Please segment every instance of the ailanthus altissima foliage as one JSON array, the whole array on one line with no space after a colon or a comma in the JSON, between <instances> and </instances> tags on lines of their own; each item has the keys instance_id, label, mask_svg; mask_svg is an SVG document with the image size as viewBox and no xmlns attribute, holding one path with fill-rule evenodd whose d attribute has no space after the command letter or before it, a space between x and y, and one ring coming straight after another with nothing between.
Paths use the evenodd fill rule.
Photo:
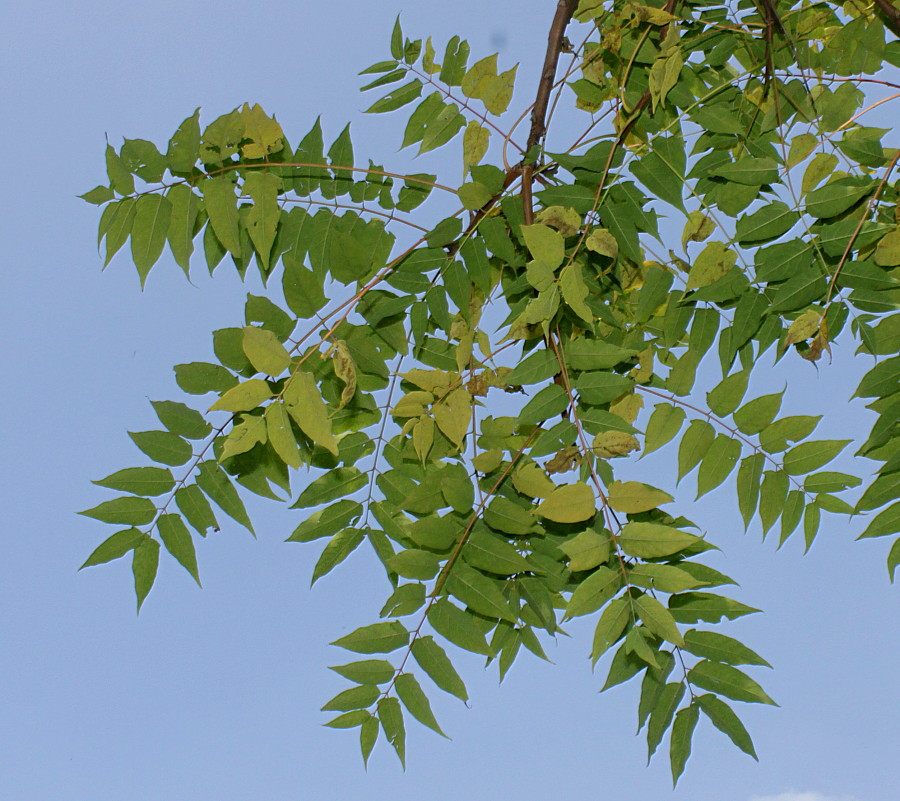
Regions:
<instances>
[{"instance_id":1,"label":"ailanthus altissima foliage","mask_svg":"<svg viewBox=\"0 0 900 801\"><path fill-rule=\"evenodd\" d=\"M588 616L596 627L589 657L605 665L605 688L634 680L651 756L667 736L673 779L683 772L697 721L703 716L752 757L756 752L733 704L774 703L750 672L767 661L727 634L727 622L756 611L720 591L733 581L704 561L714 544L661 487L621 478L636 458L666 446L681 479L696 471L698 498L727 481L735 487L743 521L786 540L799 529L808 547L833 516L864 514L861 537L895 536L900 530L900 346L900 223L896 143L886 130L865 125L873 92L897 92L898 13L888 0L874 2L666 2L664 6L605 0L559 0L536 94L515 86L516 66L473 56L465 40L410 40L395 24L388 58L362 71L373 114L406 115L402 145L422 153L444 147L462 184L430 174L399 174L363 158L347 127L329 144L318 120L294 145L275 118L250 103L203 125L198 110L180 125L164 150L140 138L106 150L108 182L83 196L103 208L99 232L107 263L128 244L142 284L166 247L186 274L199 257L211 271L227 261L243 276L254 262L270 292L247 299L245 320L212 333L216 362L176 365L176 384L200 403L153 402L161 428L129 435L154 465L125 468L94 483L121 494L82 513L116 528L84 566L130 557L139 608L153 584L163 548L200 583L193 538L232 520L254 531L242 498L247 492L293 505L299 522L288 541L318 545L313 581L337 568L356 548L372 548L387 578L388 596L369 624L334 642L352 655L335 669L349 685L322 708L336 715L325 725L358 730L364 760L382 738L405 760L405 726L410 717L442 734L427 697L433 686L467 701L466 686L450 658L457 647L483 656L505 675L523 647L536 654L574 618ZM781 414L782 393L746 398L750 376L781 358L827 362L836 339L873 363L855 391L878 416L865 442L815 439L818 416ZM583 110L584 129L565 146L546 144L552 109L560 102ZM858 454L858 476L828 470L829 462L848 448ZM719 382L700 391L694 381L703 360L722 372ZM660 233L660 215L680 220L681 239ZM900 560L900 538L887 555L891 579Z\"/></svg>"}]
</instances>

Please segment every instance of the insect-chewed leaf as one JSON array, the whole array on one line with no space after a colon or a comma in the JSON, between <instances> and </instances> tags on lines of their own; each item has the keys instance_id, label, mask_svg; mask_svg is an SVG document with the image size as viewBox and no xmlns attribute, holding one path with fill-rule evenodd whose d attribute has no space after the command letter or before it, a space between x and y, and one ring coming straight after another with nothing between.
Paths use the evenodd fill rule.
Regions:
<instances>
[{"instance_id":1,"label":"insect-chewed leaf","mask_svg":"<svg viewBox=\"0 0 900 801\"><path fill-rule=\"evenodd\" d=\"M448 737L441 729L435 718L427 697L420 687L419 683L411 673L403 673L396 678L395 687L397 694L405 707L419 722L445 737Z\"/></svg>"},{"instance_id":2,"label":"insect-chewed leaf","mask_svg":"<svg viewBox=\"0 0 900 801\"><path fill-rule=\"evenodd\" d=\"M174 487L175 483L170 470L162 468L148 467L141 468L127 468L116 472L103 479L91 482L98 486L142 496L157 496L167 493Z\"/></svg>"},{"instance_id":3,"label":"insect-chewed leaf","mask_svg":"<svg viewBox=\"0 0 900 801\"><path fill-rule=\"evenodd\" d=\"M267 382L261 379L251 379L229 389L210 407L209 411L221 410L231 412L251 411L271 397L273 393Z\"/></svg>"},{"instance_id":4,"label":"insect-chewed leaf","mask_svg":"<svg viewBox=\"0 0 900 801\"><path fill-rule=\"evenodd\" d=\"M761 611L731 599L712 593L698 592L689 592L671 596L669 600L669 608L677 622L684 623L697 623L701 621L717 623L724 617L730 620Z\"/></svg>"},{"instance_id":5,"label":"insect-chewed leaf","mask_svg":"<svg viewBox=\"0 0 900 801\"><path fill-rule=\"evenodd\" d=\"M624 482L616 481L608 485L607 498L609 504L613 509L630 514L644 512L656 508L661 504L673 502L672 496L665 492L646 484L635 481Z\"/></svg>"},{"instance_id":6,"label":"insect-chewed leaf","mask_svg":"<svg viewBox=\"0 0 900 801\"><path fill-rule=\"evenodd\" d=\"M218 524L210 505L205 496L198 486L192 484L178 488L175 493L175 500L178 507L190 525L202 536L206 536L207 531L211 528L218 529Z\"/></svg>"},{"instance_id":7,"label":"insect-chewed leaf","mask_svg":"<svg viewBox=\"0 0 900 801\"><path fill-rule=\"evenodd\" d=\"M241 499L225 471L214 461L207 461L200 464L196 483L225 513L244 526L252 533L254 532L251 522Z\"/></svg>"},{"instance_id":8,"label":"insect-chewed leaf","mask_svg":"<svg viewBox=\"0 0 900 801\"><path fill-rule=\"evenodd\" d=\"M670 555L689 547L699 541L698 537L672 527L656 523L636 522L629 522L623 528L618 538L618 542L623 551L629 555L640 558L656 558Z\"/></svg>"},{"instance_id":9,"label":"insect-chewed leaf","mask_svg":"<svg viewBox=\"0 0 900 801\"><path fill-rule=\"evenodd\" d=\"M356 366L346 341L338 340L334 345L332 357L335 374L344 384L338 408L339 410L345 407L353 398L356 391L357 381Z\"/></svg>"},{"instance_id":10,"label":"insect-chewed leaf","mask_svg":"<svg viewBox=\"0 0 900 801\"><path fill-rule=\"evenodd\" d=\"M353 632L333 642L332 644L358 653L370 654L375 653L389 653L408 644L409 633L403 625L396 621L373 624L359 628Z\"/></svg>"},{"instance_id":11,"label":"insect-chewed leaf","mask_svg":"<svg viewBox=\"0 0 900 801\"><path fill-rule=\"evenodd\" d=\"M283 399L289 413L300 428L311 440L327 449L334 455L338 455L338 444L332 432L332 427L327 408L317 387L314 377L309 373L301 370L290 379L283 392Z\"/></svg>"},{"instance_id":12,"label":"insect-chewed leaf","mask_svg":"<svg viewBox=\"0 0 900 801\"><path fill-rule=\"evenodd\" d=\"M590 519L596 512L594 491L584 482L577 483L556 488L537 508L538 514L552 521L562 523L576 523Z\"/></svg>"},{"instance_id":13,"label":"insect-chewed leaf","mask_svg":"<svg viewBox=\"0 0 900 801\"><path fill-rule=\"evenodd\" d=\"M379 699L377 706L377 713L386 737L393 747L405 769L405 731L402 712L399 701L395 698L388 698Z\"/></svg>"},{"instance_id":14,"label":"insect-chewed leaf","mask_svg":"<svg viewBox=\"0 0 900 801\"><path fill-rule=\"evenodd\" d=\"M292 364L290 355L272 331L255 326L245 326L243 330L242 343L242 348L249 361L258 372L274 377L279 375Z\"/></svg>"},{"instance_id":15,"label":"insect-chewed leaf","mask_svg":"<svg viewBox=\"0 0 900 801\"><path fill-rule=\"evenodd\" d=\"M467 691L463 682L441 646L430 636L420 636L414 640L411 648L412 654L416 661L438 687L466 702L468 698Z\"/></svg>"},{"instance_id":16,"label":"insect-chewed leaf","mask_svg":"<svg viewBox=\"0 0 900 801\"><path fill-rule=\"evenodd\" d=\"M755 681L741 671L729 665L708 660L702 660L689 671L688 677L693 684L702 688L735 700L754 703L763 703L778 706L775 702L769 697Z\"/></svg>"}]
</instances>

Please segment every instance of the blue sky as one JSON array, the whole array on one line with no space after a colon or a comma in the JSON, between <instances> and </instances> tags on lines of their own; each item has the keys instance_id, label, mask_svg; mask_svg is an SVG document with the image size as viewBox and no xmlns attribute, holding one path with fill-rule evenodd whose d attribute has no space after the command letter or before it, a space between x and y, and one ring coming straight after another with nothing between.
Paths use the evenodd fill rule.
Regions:
<instances>
[{"instance_id":1,"label":"blue sky","mask_svg":"<svg viewBox=\"0 0 900 801\"><path fill-rule=\"evenodd\" d=\"M6 145L0 326L8 360L3 388L3 534L0 547L0 797L33 801L202 801L455 798L542 799L552 795L715 801L877 801L898 795L895 760L900 728L896 679L898 590L886 580L884 541L852 542L863 524L830 517L810 555L793 541L777 552L754 531L744 536L732 497L720 490L689 511L724 551L718 564L742 583L734 597L766 611L734 624L730 632L764 655L777 670L755 674L783 708L750 708L743 713L762 760L757 764L701 724L686 773L673 793L664 753L646 769L644 738L634 738L635 687L598 694L602 674L591 675L585 624L547 651L555 665L522 657L503 684L473 656L458 655L472 698L470 710L450 698L435 698L436 714L452 743L410 723L408 772L381 746L364 772L354 735L322 728L319 707L343 686L327 666L348 660L326 643L374 619L387 587L362 554L308 590L316 550L282 542L298 521L277 505L257 507L258 541L231 525L199 545L203 590L168 559L140 616L136 618L127 564L75 572L104 534L104 527L74 513L105 498L88 481L139 461L125 432L155 427L150 400L178 397L170 366L211 356L211 330L237 323L248 289L223 268L211 281L199 265L191 286L169 260L156 266L143 294L131 264L119 258L102 275L96 249L96 210L74 197L103 181L103 138L142 137L162 143L197 105L211 118L246 101L262 103L296 142L320 113L332 138L351 119L357 152L389 164L409 164L396 150L402 122L361 116L358 70L385 57L392 19L398 11L410 36L463 34L479 56L501 49L501 64L521 60L515 104L531 97L553 7L549 0L372 3L346 0L324 3L153 2L36 2L6 11L0 69ZM863 408L848 396L865 367L845 345L830 364L785 363L752 386L756 394L795 380L792 407L827 414L820 432L835 437L864 432Z\"/></svg>"}]
</instances>

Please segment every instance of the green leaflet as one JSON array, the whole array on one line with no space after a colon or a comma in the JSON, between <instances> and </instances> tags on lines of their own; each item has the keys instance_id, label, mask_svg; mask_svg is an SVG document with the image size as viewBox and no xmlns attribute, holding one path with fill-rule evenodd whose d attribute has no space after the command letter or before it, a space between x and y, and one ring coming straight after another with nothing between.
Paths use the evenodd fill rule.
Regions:
<instances>
[{"instance_id":1,"label":"green leaflet","mask_svg":"<svg viewBox=\"0 0 900 801\"><path fill-rule=\"evenodd\" d=\"M136 526L147 524L151 522L155 516L156 508L152 501L147 498L135 497L122 497L101 503L97 506L78 513L106 523L115 523Z\"/></svg>"},{"instance_id":2,"label":"green leaflet","mask_svg":"<svg viewBox=\"0 0 900 801\"><path fill-rule=\"evenodd\" d=\"M156 541L145 535L133 550L132 569L137 606L138 613L155 580L158 567L160 544Z\"/></svg>"},{"instance_id":3,"label":"green leaflet","mask_svg":"<svg viewBox=\"0 0 900 801\"><path fill-rule=\"evenodd\" d=\"M132 257L143 286L150 269L159 258L166 243L172 209L172 205L166 197L158 194L141 195L136 204L131 236Z\"/></svg>"},{"instance_id":4,"label":"green leaflet","mask_svg":"<svg viewBox=\"0 0 900 801\"><path fill-rule=\"evenodd\" d=\"M722 484L728 477L733 470L741 456L741 442L724 434L718 434L710 445L702 459L698 473L698 498Z\"/></svg>"},{"instance_id":5,"label":"green leaflet","mask_svg":"<svg viewBox=\"0 0 900 801\"><path fill-rule=\"evenodd\" d=\"M851 440L833 440L831 441L816 441L803 443L792 448L786 453L783 459L783 469L790 475L797 475L809 473L822 467L836 457Z\"/></svg>"},{"instance_id":6,"label":"green leaflet","mask_svg":"<svg viewBox=\"0 0 900 801\"><path fill-rule=\"evenodd\" d=\"M441 729L435 718L427 697L422 690L418 682L411 673L403 673L396 678L395 689L405 708L421 723L445 737L447 736Z\"/></svg>"},{"instance_id":7,"label":"green leaflet","mask_svg":"<svg viewBox=\"0 0 900 801\"><path fill-rule=\"evenodd\" d=\"M225 471L214 462L207 461L200 464L196 483L210 499L218 505L224 512L247 528L250 532L255 533L243 503Z\"/></svg>"},{"instance_id":8,"label":"green leaflet","mask_svg":"<svg viewBox=\"0 0 900 801\"><path fill-rule=\"evenodd\" d=\"M203 418L201 414L182 403L170 401L150 401L153 408L163 425L173 434L190 439L203 439L211 432L212 428Z\"/></svg>"},{"instance_id":9,"label":"green leaflet","mask_svg":"<svg viewBox=\"0 0 900 801\"><path fill-rule=\"evenodd\" d=\"M714 695L710 694L705 694L697 697L697 704L704 713L717 728L728 736L737 747L754 758L758 760L750 735L731 708L723 701Z\"/></svg>"},{"instance_id":10,"label":"green leaflet","mask_svg":"<svg viewBox=\"0 0 900 801\"><path fill-rule=\"evenodd\" d=\"M668 526L654 523L630 522L623 527L617 542L624 552L631 556L642 558L656 558L671 555L691 546L698 541L698 537Z\"/></svg>"},{"instance_id":11,"label":"green leaflet","mask_svg":"<svg viewBox=\"0 0 900 801\"><path fill-rule=\"evenodd\" d=\"M600 608L616 594L622 585L622 579L619 573L601 565L583 581L578 586L567 604L564 620L592 613Z\"/></svg>"},{"instance_id":12,"label":"green leaflet","mask_svg":"<svg viewBox=\"0 0 900 801\"><path fill-rule=\"evenodd\" d=\"M358 653L368 654L379 653L388 653L408 644L409 633L402 624L395 622L384 622L362 627L332 643L337 646Z\"/></svg>"},{"instance_id":13,"label":"green leaflet","mask_svg":"<svg viewBox=\"0 0 900 801\"><path fill-rule=\"evenodd\" d=\"M428 612L428 621L438 634L462 649L487 656L492 656L492 652L485 639L484 634L471 615L443 598L437 601Z\"/></svg>"},{"instance_id":14,"label":"green leaflet","mask_svg":"<svg viewBox=\"0 0 900 801\"><path fill-rule=\"evenodd\" d=\"M670 746L670 763L674 786L683 772L691 751L691 743L694 730L699 719L699 707L692 703L689 707L683 708L677 712L672 727Z\"/></svg>"},{"instance_id":15,"label":"green leaflet","mask_svg":"<svg viewBox=\"0 0 900 801\"><path fill-rule=\"evenodd\" d=\"M287 411L298 426L313 442L321 445L336 456L338 452L337 441L334 437L326 406L316 386L315 380L310 373L299 370L289 380L282 394Z\"/></svg>"},{"instance_id":16,"label":"green leaflet","mask_svg":"<svg viewBox=\"0 0 900 801\"><path fill-rule=\"evenodd\" d=\"M204 200L204 207L209 215L210 225L217 238L224 248L230 252L235 258L241 258L240 221L237 206L237 199L233 183L226 178L208 178L201 184Z\"/></svg>"},{"instance_id":17,"label":"green leaflet","mask_svg":"<svg viewBox=\"0 0 900 801\"><path fill-rule=\"evenodd\" d=\"M149 467L142 468L129 468L118 471L103 479L91 482L97 485L122 492L127 492L135 495L150 496L162 495L168 492L174 487L175 483L171 473L168 469Z\"/></svg>"},{"instance_id":18,"label":"green leaflet","mask_svg":"<svg viewBox=\"0 0 900 801\"><path fill-rule=\"evenodd\" d=\"M378 718L387 739L393 747L405 769L405 730L399 701L394 698L380 698L377 705Z\"/></svg>"},{"instance_id":19,"label":"green leaflet","mask_svg":"<svg viewBox=\"0 0 900 801\"><path fill-rule=\"evenodd\" d=\"M101 543L91 554L79 569L105 563L120 558L133 550L142 540L146 536L138 528L130 528L115 533Z\"/></svg>"},{"instance_id":20,"label":"green leaflet","mask_svg":"<svg viewBox=\"0 0 900 801\"><path fill-rule=\"evenodd\" d=\"M440 645L431 636L420 636L415 639L412 645L411 650L413 656L419 665L439 688L459 698L466 703L468 695L464 684Z\"/></svg>"},{"instance_id":21,"label":"green leaflet","mask_svg":"<svg viewBox=\"0 0 900 801\"><path fill-rule=\"evenodd\" d=\"M198 585L202 586L199 577L196 555L192 538L180 515L174 514L164 514L159 517L157 524L160 537L167 550L188 572L194 578Z\"/></svg>"},{"instance_id":22,"label":"green leaflet","mask_svg":"<svg viewBox=\"0 0 900 801\"><path fill-rule=\"evenodd\" d=\"M738 669L722 663L703 660L693 667L688 674L690 681L697 686L738 701L761 703L777 705L762 689L755 681Z\"/></svg>"},{"instance_id":23,"label":"green leaflet","mask_svg":"<svg viewBox=\"0 0 900 801\"><path fill-rule=\"evenodd\" d=\"M767 667L772 667L767 661L735 639L716 632L691 629L684 636L684 648L689 652L716 662L720 662L732 665L759 665Z\"/></svg>"}]
</instances>

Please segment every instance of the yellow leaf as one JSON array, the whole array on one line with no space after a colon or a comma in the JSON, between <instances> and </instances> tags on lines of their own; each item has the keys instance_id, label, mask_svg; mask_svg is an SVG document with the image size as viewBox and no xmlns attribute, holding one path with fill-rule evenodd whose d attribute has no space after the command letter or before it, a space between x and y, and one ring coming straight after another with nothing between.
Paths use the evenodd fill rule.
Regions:
<instances>
[{"instance_id":1,"label":"yellow leaf","mask_svg":"<svg viewBox=\"0 0 900 801\"><path fill-rule=\"evenodd\" d=\"M271 153L276 152L283 147L283 132L281 126L275 119L268 116L258 103L251 108L246 102L239 113L244 129L243 139L250 140L241 146L242 154L245 158L254 159L261 159Z\"/></svg>"},{"instance_id":2,"label":"yellow leaf","mask_svg":"<svg viewBox=\"0 0 900 801\"><path fill-rule=\"evenodd\" d=\"M608 229L602 228L595 228L587 238L585 244L588 249L599 254L615 259L618 253L618 243L614 236Z\"/></svg>"},{"instance_id":3,"label":"yellow leaf","mask_svg":"<svg viewBox=\"0 0 900 801\"><path fill-rule=\"evenodd\" d=\"M890 267L900 265L900 227L885 235L878 243L876 247L874 261L880 266Z\"/></svg>"},{"instance_id":4,"label":"yellow leaf","mask_svg":"<svg viewBox=\"0 0 900 801\"><path fill-rule=\"evenodd\" d=\"M235 425L226 438L220 457L220 461L248 451L259 443L265 443L267 439L266 420L261 416L245 416L239 424Z\"/></svg>"},{"instance_id":5,"label":"yellow leaf","mask_svg":"<svg viewBox=\"0 0 900 801\"><path fill-rule=\"evenodd\" d=\"M392 417L407 418L419 417L426 412L425 407L433 402L434 397L430 392L420 391L412 391L403 396L391 410Z\"/></svg>"},{"instance_id":6,"label":"yellow leaf","mask_svg":"<svg viewBox=\"0 0 900 801\"><path fill-rule=\"evenodd\" d=\"M463 148L464 176L471 167L479 164L487 152L490 134L490 130L472 119L466 127L463 138Z\"/></svg>"},{"instance_id":7,"label":"yellow leaf","mask_svg":"<svg viewBox=\"0 0 900 801\"><path fill-rule=\"evenodd\" d=\"M516 489L523 494L533 498L544 498L550 495L556 489L556 485L537 464L529 463L517 470L513 476L513 484Z\"/></svg>"},{"instance_id":8,"label":"yellow leaf","mask_svg":"<svg viewBox=\"0 0 900 801\"><path fill-rule=\"evenodd\" d=\"M633 393L629 393L621 398L611 405L609 411L614 414L620 417L629 423L633 423L636 419L644 404L643 397Z\"/></svg>"},{"instance_id":9,"label":"yellow leaf","mask_svg":"<svg viewBox=\"0 0 900 801\"><path fill-rule=\"evenodd\" d=\"M465 389L456 389L442 400L434 404L433 409L434 417L440 431L459 447L462 443L471 422L471 397Z\"/></svg>"},{"instance_id":10,"label":"yellow leaf","mask_svg":"<svg viewBox=\"0 0 900 801\"><path fill-rule=\"evenodd\" d=\"M708 286L724 276L733 269L736 262L736 253L725 246L722 242L715 241L708 244L697 257L690 271L686 290L690 290Z\"/></svg>"},{"instance_id":11,"label":"yellow leaf","mask_svg":"<svg viewBox=\"0 0 900 801\"><path fill-rule=\"evenodd\" d=\"M291 357L282 344L270 330L254 326L247 326L243 328L242 349L250 362L257 371L273 377L278 375L291 365Z\"/></svg>"},{"instance_id":12,"label":"yellow leaf","mask_svg":"<svg viewBox=\"0 0 900 801\"><path fill-rule=\"evenodd\" d=\"M356 366L345 340L337 340L329 352L332 356L334 370L336 375L345 385L341 395L338 411L348 404L352 399L355 393L357 384Z\"/></svg>"},{"instance_id":13,"label":"yellow leaf","mask_svg":"<svg viewBox=\"0 0 900 801\"><path fill-rule=\"evenodd\" d=\"M297 468L301 463L298 447L287 411L283 403L276 402L266 408L265 416L268 440L279 457L287 466Z\"/></svg>"},{"instance_id":14,"label":"yellow leaf","mask_svg":"<svg viewBox=\"0 0 900 801\"><path fill-rule=\"evenodd\" d=\"M715 223L708 217L700 211L691 211L682 233L682 247L686 246L688 242L696 241L701 242L708 238L715 230Z\"/></svg>"},{"instance_id":15,"label":"yellow leaf","mask_svg":"<svg viewBox=\"0 0 900 801\"><path fill-rule=\"evenodd\" d=\"M422 417L414 426L412 430L412 436L414 448L420 461L424 463L433 444L435 423L433 419L429 417Z\"/></svg>"},{"instance_id":16,"label":"yellow leaf","mask_svg":"<svg viewBox=\"0 0 900 801\"><path fill-rule=\"evenodd\" d=\"M548 225L558 230L563 237L568 237L577 233L580 229L582 222L581 216L573 209L560 206L551 206L544 209L538 214L536 218L538 222Z\"/></svg>"},{"instance_id":17,"label":"yellow leaf","mask_svg":"<svg viewBox=\"0 0 900 801\"><path fill-rule=\"evenodd\" d=\"M810 308L803 312L790 326L784 343L785 348L793 344L804 341L812 336L818 331L822 317L822 313L820 309Z\"/></svg>"},{"instance_id":18,"label":"yellow leaf","mask_svg":"<svg viewBox=\"0 0 900 801\"><path fill-rule=\"evenodd\" d=\"M313 376L308 372L300 371L291 378L285 388L282 396L289 413L302 431L314 442L329 450L334 455L338 455L338 444L332 432L331 423L326 405L321 396Z\"/></svg>"},{"instance_id":19,"label":"yellow leaf","mask_svg":"<svg viewBox=\"0 0 900 801\"><path fill-rule=\"evenodd\" d=\"M633 435L623 432L610 430L601 432L594 438L593 448L599 457L610 458L625 456L634 451L639 450L640 446L638 441Z\"/></svg>"},{"instance_id":20,"label":"yellow leaf","mask_svg":"<svg viewBox=\"0 0 900 801\"><path fill-rule=\"evenodd\" d=\"M595 495L589 486L583 482L577 483L556 488L537 508L538 514L552 521L562 523L575 523L590 519L595 513Z\"/></svg>"},{"instance_id":21,"label":"yellow leaf","mask_svg":"<svg viewBox=\"0 0 900 801\"><path fill-rule=\"evenodd\" d=\"M607 499L610 506L617 511L633 514L648 511L656 508L661 504L672 502L673 498L668 493L643 483L635 481L620 482L615 480L608 488Z\"/></svg>"},{"instance_id":22,"label":"yellow leaf","mask_svg":"<svg viewBox=\"0 0 900 801\"><path fill-rule=\"evenodd\" d=\"M580 533L572 539L557 547L569 557L569 571L577 572L591 569L605 563L610 557L610 541L608 537L593 530L589 529Z\"/></svg>"},{"instance_id":23,"label":"yellow leaf","mask_svg":"<svg viewBox=\"0 0 900 801\"><path fill-rule=\"evenodd\" d=\"M417 368L400 375L407 381L415 385L421 389L436 394L441 394L459 381L459 374L436 370L426 370Z\"/></svg>"},{"instance_id":24,"label":"yellow leaf","mask_svg":"<svg viewBox=\"0 0 900 801\"><path fill-rule=\"evenodd\" d=\"M273 394L266 381L259 379L251 379L229 389L210 407L209 411L216 411L220 410L232 412L248 411L256 408Z\"/></svg>"}]
</instances>

